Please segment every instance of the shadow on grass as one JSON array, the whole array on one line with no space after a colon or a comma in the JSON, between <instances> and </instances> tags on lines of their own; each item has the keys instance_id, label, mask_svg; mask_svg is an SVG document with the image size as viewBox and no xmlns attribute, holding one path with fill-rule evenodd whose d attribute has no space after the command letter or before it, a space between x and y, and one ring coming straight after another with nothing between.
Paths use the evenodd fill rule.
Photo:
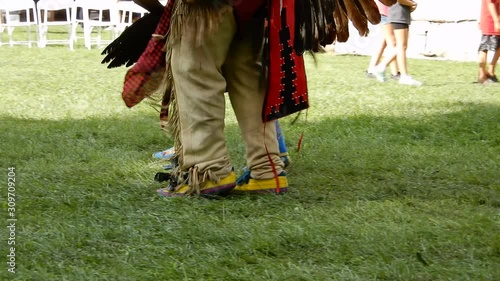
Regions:
<instances>
[{"instance_id":1,"label":"shadow on grass","mask_svg":"<svg viewBox=\"0 0 500 281\"><path fill-rule=\"evenodd\" d=\"M415 197L433 199L456 197L473 200L479 204L499 205L500 178L498 174L500 164L500 106L468 104L465 110L444 115L429 116L424 118L404 118L361 116L304 123L291 126L287 120L281 121L291 152L293 163L289 170L292 191L290 196L303 201L333 200L381 200L399 197ZM154 174L162 165L151 158L153 152L169 147L172 143L159 128L155 116L130 116L122 118L54 121L1 118L2 140L2 166L18 166L21 181L30 186L30 191L43 193L48 189L65 189L78 188L83 195L87 192L120 193L124 196L130 196L130 188L137 195L152 197L157 186L152 180ZM226 129L228 143L235 167L239 171L244 164L244 148L239 135L237 125L229 124ZM299 136L303 131L305 136L302 152L293 151Z\"/></svg>"},{"instance_id":2,"label":"shadow on grass","mask_svg":"<svg viewBox=\"0 0 500 281\"><path fill-rule=\"evenodd\" d=\"M376 200L398 197L418 197L432 199L440 199L459 196L465 198L471 197L481 204L488 201L498 207L500 203L498 199L500 187L500 178L496 171L500 170L500 142L499 105L459 104L464 110L442 115L436 115L419 118L407 118L377 117L364 115L342 119L323 120L318 124L304 124L296 131L305 130L305 150L294 157L295 163L290 172L295 183L299 180L300 192L307 197L309 188L319 196L325 198L350 198Z\"/></svg>"},{"instance_id":3,"label":"shadow on grass","mask_svg":"<svg viewBox=\"0 0 500 281\"><path fill-rule=\"evenodd\" d=\"M294 164L289 171L293 191L284 196L231 196L225 200L212 201L193 198L159 199L153 191L158 187L151 179L161 164L151 160L151 153L172 144L157 127L156 116L135 115L122 118L54 121L1 118L2 144L0 151L2 167L17 166L17 211L19 215L18 255L24 258L19 266L19 280L48 280L63 276L73 280L166 280L179 280L188 274L203 280L207 271L227 281L231 271L246 277L237 280L254 280L259 267L281 274L289 272L288 263L301 265L290 274L297 274L319 263L314 280L327 280L332 273L322 273L324 268L337 272L346 267L371 280L375 271L387 280L412 279L395 277L407 271L392 267L399 262L414 273L439 275L435 271L464 276L464 261L470 262L470 254L462 249L473 248L483 256L475 255L475 265L466 274L486 276L495 262L494 242L489 237L496 227L492 213L499 207L500 110L498 106L472 105L463 111L420 119L362 116L339 119L330 119L291 126L284 119L282 123L291 148L302 131L305 135L304 150L299 153L292 152ZM236 124L229 124L227 128L228 142L236 166L243 166L243 149ZM436 262L433 273L425 273L413 256L421 251ZM449 273L447 261L456 267L456 273ZM221 264L233 271L217 270ZM184 270L182 264L196 264ZM430 244L428 252L421 248ZM374 268L370 264L386 264ZM457 206L466 209L462 214Z\"/></svg>"}]
</instances>

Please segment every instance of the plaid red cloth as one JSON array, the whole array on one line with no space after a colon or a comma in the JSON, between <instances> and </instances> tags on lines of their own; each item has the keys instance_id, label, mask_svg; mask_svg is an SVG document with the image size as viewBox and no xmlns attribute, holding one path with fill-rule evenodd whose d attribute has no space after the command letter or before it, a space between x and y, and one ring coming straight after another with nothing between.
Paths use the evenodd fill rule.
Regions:
<instances>
[{"instance_id":1,"label":"plaid red cloth","mask_svg":"<svg viewBox=\"0 0 500 281\"><path fill-rule=\"evenodd\" d=\"M162 77L165 73L165 53L162 51L165 44L165 40L159 40L152 38L149 42L147 47L133 67L127 71L123 88L122 97L127 107L132 107L139 103L147 96L152 94L159 86L162 81ZM172 12L175 2L175 0L169 0L159 21L155 34L164 35L169 31Z\"/></svg>"}]
</instances>

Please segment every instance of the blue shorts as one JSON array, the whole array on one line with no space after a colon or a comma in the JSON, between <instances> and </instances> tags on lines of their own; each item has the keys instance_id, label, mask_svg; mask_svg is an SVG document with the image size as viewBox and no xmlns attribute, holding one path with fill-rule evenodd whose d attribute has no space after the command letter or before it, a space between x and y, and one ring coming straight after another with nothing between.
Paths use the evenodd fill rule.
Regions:
<instances>
[{"instance_id":1,"label":"blue shorts","mask_svg":"<svg viewBox=\"0 0 500 281\"><path fill-rule=\"evenodd\" d=\"M380 24L383 25L389 24L388 18L389 17L385 15L381 15L381 19Z\"/></svg>"}]
</instances>

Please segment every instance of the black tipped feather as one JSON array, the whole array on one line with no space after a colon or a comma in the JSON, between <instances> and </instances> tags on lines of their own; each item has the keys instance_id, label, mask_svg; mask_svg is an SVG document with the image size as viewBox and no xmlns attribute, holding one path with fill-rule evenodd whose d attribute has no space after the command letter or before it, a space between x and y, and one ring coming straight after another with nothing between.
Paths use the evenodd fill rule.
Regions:
<instances>
[{"instance_id":1,"label":"black tipped feather","mask_svg":"<svg viewBox=\"0 0 500 281\"><path fill-rule=\"evenodd\" d=\"M323 41L326 31L326 22L322 7L321 0L312 0L313 4L314 11L315 17L315 21L317 25L317 40L319 41Z\"/></svg>"},{"instance_id":2,"label":"black tipped feather","mask_svg":"<svg viewBox=\"0 0 500 281\"><path fill-rule=\"evenodd\" d=\"M102 61L103 64L109 63L107 68L112 68L119 67L124 65L128 67L134 64L145 50L152 35L155 31L160 20L160 15L154 14L148 14L135 22L129 27L124 30L121 35L106 47L101 54L106 56Z\"/></svg>"},{"instance_id":3,"label":"black tipped feather","mask_svg":"<svg viewBox=\"0 0 500 281\"><path fill-rule=\"evenodd\" d=\"M305 5L304 6L305 1L310 1L308 0L295 0L295 25L294 46L294 50L298 55L302 55L306 49L305 45L306 35L306 27L304 11Z\"/></svg>"}]
</instances>

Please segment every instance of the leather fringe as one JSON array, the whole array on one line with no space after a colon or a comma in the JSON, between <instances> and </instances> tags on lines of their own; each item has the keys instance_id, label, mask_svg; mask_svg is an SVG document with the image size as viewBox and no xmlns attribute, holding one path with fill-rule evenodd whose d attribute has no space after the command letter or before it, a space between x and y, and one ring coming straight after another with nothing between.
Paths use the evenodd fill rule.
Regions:
<instances>
[{"instance_id":1,"label":"leather fringe","mask_svg":"<svg viewBox=\"0 0 500 281\"><path fill-rule=\"evenodd\" d=\"M166 101L162 106L162 110L168 111L167 119L162 121L162 127L170 134L174 141L175 152L179 166L172 171L172 175L177 178L178 185L174 188L177 190L185 184L190 186L188 194L199 194L201 188L207 180L220 180L207 172L200 174L198 172L197 167L193 167L188 171L188 179L185 178L186 171L182 171L183 162L182 151L182 143L180 137L180 131L181 127L177 102L175 86L170 63L174 44L178 43L181 38L185 41L192 41L195 46L201 46L205 37L216 31L218 25L222 20L224 14L233 8L228 5L219 6L211 5L201 5L187 4L181 1L177 1L172 14L170 29L169 33L164 36L166 42L164 50L166 54L166 66L161 85L156 94L153 95L157 97L152 100L158 100L161 95L161 100Z\"/></svg>"},{"instance_id":2,"label":"leather fringe","mask_svg":"<svg viewBox=\"0 0 500 281\"><path fill-rule=\"evenodd\" d=\"M217 29L218 25L222 20L225 13L232 10L232 6L228 5L203 5L187 4L181 1L178 1L172 16L171 27L171 36L170 40L176 41L182 38L184 40L194 41L196 46L200 46L203 42L204 37L208 36Z\"/></svg>"}]
</instances>

